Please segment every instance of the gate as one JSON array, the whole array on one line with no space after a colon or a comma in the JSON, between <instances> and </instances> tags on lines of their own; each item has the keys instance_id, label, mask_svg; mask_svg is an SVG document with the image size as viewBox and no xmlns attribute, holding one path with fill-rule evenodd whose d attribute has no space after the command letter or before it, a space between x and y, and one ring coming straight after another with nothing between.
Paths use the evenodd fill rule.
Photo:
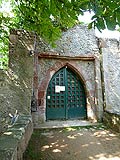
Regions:
<instances>
[{"instance_id":1,"label":"gate","mask_svg":"<svg viewBox=\"0 0 120 160\"><path fill-rule=\"evenodd\" d=\"M61 69L56 73L52 77L48 86L46 97L46 116L47 120L68 119L81 119L86 118L86 100L85 91L82 83L76 73L75 73L70 69L66 67L65 67Z\"/></svg>"}]
</instances>

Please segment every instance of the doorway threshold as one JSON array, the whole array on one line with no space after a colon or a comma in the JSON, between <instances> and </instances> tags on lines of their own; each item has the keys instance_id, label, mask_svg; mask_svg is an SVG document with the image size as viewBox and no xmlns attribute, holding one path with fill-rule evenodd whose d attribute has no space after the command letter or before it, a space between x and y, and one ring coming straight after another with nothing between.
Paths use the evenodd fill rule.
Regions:
<instances>
[{"instance_id":1,"label":"doorway threshold","mask_svg":"<svg viewBox=\"0 0 120 160\"><path fill-rule=\"evenodd\" d=\"M80 127L78 126L82 127L87 126L93 126L98 125L101 123L86 121L88 120L72 120L61 121L59 120L60 121L56 120L53 121L52 119L51 121L47 121L38 125L34 126L34 129L46 129L59 128L74 127Z\"/></svg>"}]
</instances>

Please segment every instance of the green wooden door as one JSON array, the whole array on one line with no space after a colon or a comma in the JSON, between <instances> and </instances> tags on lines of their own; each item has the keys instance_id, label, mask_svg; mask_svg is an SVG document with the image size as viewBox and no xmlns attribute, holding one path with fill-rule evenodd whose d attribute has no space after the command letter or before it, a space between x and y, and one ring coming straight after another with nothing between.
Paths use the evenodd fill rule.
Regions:
<instances>
[{"instance_id":1,"label":"green wooden door","mask_svg":"<svg viewBox=\"0 0 120 160\"><path fill-rule=\"evenodd\" d=\"M84 89L83 85L78 77L73 71L68 68L64 67L65 68L60 69L52 78L48 86L46 98L46 114L47 120L66 119L71 119L86 118L86 98Z\"/></svg>"}]
</instances>

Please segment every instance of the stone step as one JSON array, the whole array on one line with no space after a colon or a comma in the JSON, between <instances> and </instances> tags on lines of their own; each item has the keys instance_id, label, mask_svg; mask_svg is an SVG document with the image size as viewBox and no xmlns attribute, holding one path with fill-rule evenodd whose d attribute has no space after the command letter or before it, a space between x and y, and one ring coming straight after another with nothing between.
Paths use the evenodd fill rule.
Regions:
<instances>
[{"instance_id":1,"label":"stone step","mask_svg":"<svg viewBox=\"0 0 120 160\"><path fill-rule=\"evenodd\" d=\"M34 125L34 129L47 129L58 128L73 127L77 127L81 126L82 127L87 126L91 126L100 125L100 123L95 123L85 120L71 120L61 121L55 120L57 121L48 121L35 126Z\"/></svg>"}]
</instances>

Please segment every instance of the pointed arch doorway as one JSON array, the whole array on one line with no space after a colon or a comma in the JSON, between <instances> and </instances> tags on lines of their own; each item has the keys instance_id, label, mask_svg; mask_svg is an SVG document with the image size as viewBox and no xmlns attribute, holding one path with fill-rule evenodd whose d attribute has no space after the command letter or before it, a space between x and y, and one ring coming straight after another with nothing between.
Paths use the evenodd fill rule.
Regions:
<instances>
[{"instance_id":1,"label":"pointed arch doorway","mask_svg":"<svg viewBox=\"0 0 120 160\"><path fill-rule=\"evenodd\" d=\"M63 120L70 119L84 119L87 117L86 104L86 99L85 90L83 84L80 79L78 75L69 68L68 67L64 67L62 68L54 74L50 81L47 89L46 100L46 119L49 120L54 120L65 119Z\"/></svg>"}]
</instances>

